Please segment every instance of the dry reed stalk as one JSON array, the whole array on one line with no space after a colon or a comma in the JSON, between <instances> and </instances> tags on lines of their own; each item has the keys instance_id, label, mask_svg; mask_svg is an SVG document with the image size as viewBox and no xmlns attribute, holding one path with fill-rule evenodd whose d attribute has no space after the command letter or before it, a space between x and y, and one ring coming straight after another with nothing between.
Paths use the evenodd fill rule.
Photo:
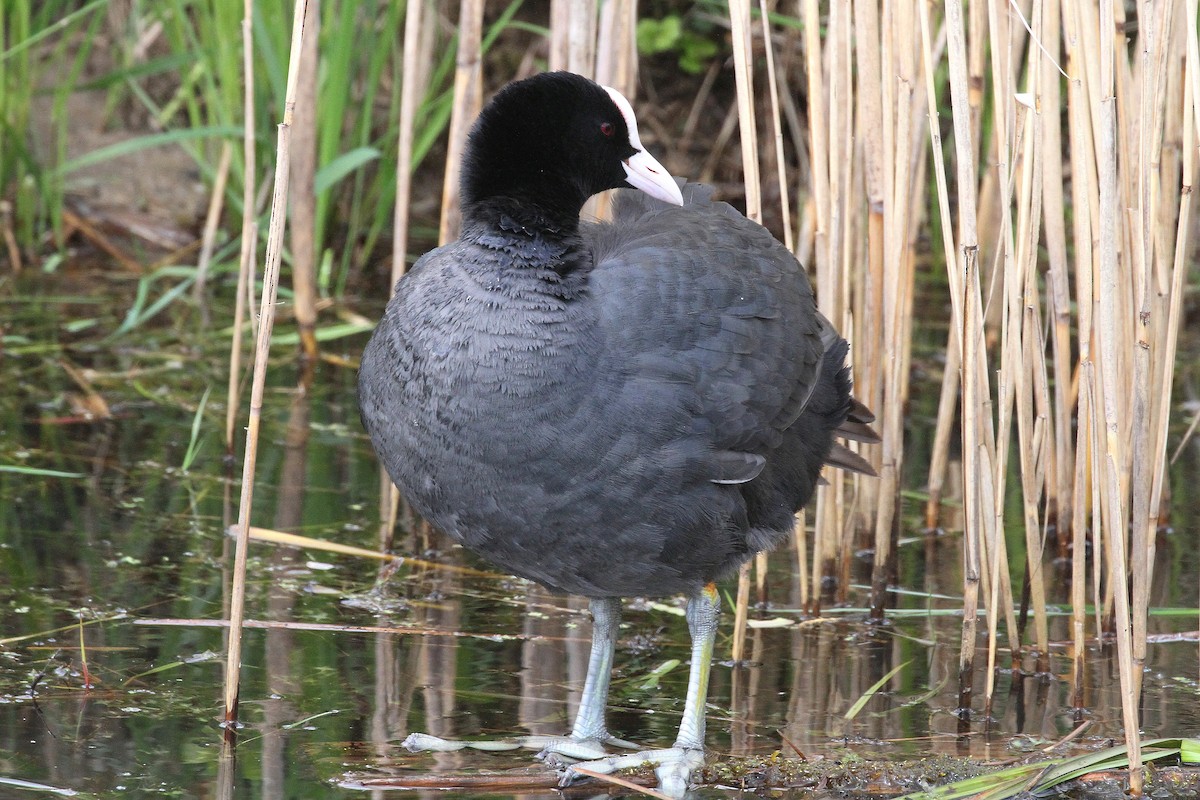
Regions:
<instances>
[{"instance_id":1,"label":"dry reed stalk","mask_svg":"<svg viewBox=\"0 0 1200 800\"><path fill-rule=\"evenodd\" d=\"M1187 235L1187 222L1190 218L1192 189L1195 185L1197 146L1200 142L1200 39L1195 25L1188 25L1186 31L1186 62L1185 73L1187 80L1183 127L1184 133L1181 147L1183 151L1182 167L1183 171L1176 255L1177 278L1181 277L1179 273L1181 259L1185 258ZM1185 0L1186 19L1200 19L1200 2L1196 0ZM1178 312L1176 304L1181 298L1181 294L1173 294L1171 314ZM1159 475L1155 482L1160 484L1165 479ZM1161 490L1156 496L1161 496Z\"/></svg>"},{"instance_id":2,"label":"dry reed stalk","mask_svg":"<svg viewBox=\"0 0 1200 800\"><path fill-rule=\"evenodd\" d=\"M883 292L881 282L884 254L884 206L882 200L886 188L880 179L884 165L882 152L876 155L875 184L864 198L862 189L867 185L869 168L858 144L860 135L865 145L879 138L880 132L866 133L864 129L872 122L867 118L859 119L859 90L870 93L865 106L878 109L873 124L880 125L882 93L855 83L856 65L861 48L855 47L858 19L848 4L836 25L837 46L830 52L831 85L844 110L831 120L831 147L835 161L830 177L837 185L831 217L831 230L838 238L833 296L829 302L835 320L851 342L853 363L857 366L855 392L860 381L866 381L867 405L877 411L882 409L886 371L865 368L880 362L879 336L873 338L871 321L882 319ZM847 601L850 582L849 564L854 547L870 547L876 523L876 510L881 496L880 481L845 477L853 482L855 506L847 514L844 507L843 483L835 482L829 496L836 509L829 524L842 533L839 602ZM880 462L881 446L873 443L862 448L871 463ZM877 13L872 23L879 30Z\"/></svg>"},{"instance_id":3,"label":"dry reed stalk","mask_svg":"<svg viewBox=\"0 0 1200 800\"><path fill-rule=\"evenodd\" d=\"M767 582L769 561L768 552L758 552L755 556L754 563L755 571L754 569L756 598L755 602L764 608L768 601L767 588Z\"/></svg>"},{"instance_id":4,"label":"dry reed stalk","mask_svg":"<svg viewBox=\"0 0 1200 800\"><path fill-rule=\"evenodd\" d=\"M1072 483L1075 473L1075 460L1071 435L1073 402L1070 395L1070 377L1072 373L1071 328L1071 303L1065 225L1067 214L1063 192L1064 178L1062 139L1060 113L1041 113L1042 138L1045 154L1042 176L1043 229L1047 254L1047 294L1051 325L1054 394L1051 409L1054 445L1053 467L1047 471L1053 479L1047 486L1046 523L1057 526L1058 554L1066 555L1070 540L1076 495ZM1042 43L1050 49L1047 58L1037 60L1041 108L1049 110L1062 109L1062 95L1058 73L1060 59L1061 15L1060 0L1044 0L1042 19Z\"/></svg>"},{"instance_id":5,"label":"dry reed stalk","mask_svg":"<svg viewBox=\"0 0 1200 800\"><path fill-rule=\"evenodd\" d=\"M994 690L997 635L1001 601L1013 648L1020 646L1016 627L1012 619L1012 596L1003 531L1003 518L1014 407L1019 376L1023 372L1021 345L1021 292L1023 281L1018 271L1013 245L1017 237L1012 211L1016 164L1023 145L1029 142L1015 98L1016 84L1013 34L1010 14L999 14L1002 6L992 2L988 7L993 98L993 145L997 160L994 181L985 181L985 189L994 188L998 191L980 197L981 207L986 200L999 213L993 277L1000 287L999 317L1001 346L996 392L998 402L992 479L992 525L985 533L985 547L991 559L990 583L985 594L988 626L988 643L984 701L985 713L990 715ZM1017 210L1022 220L1028 220L1028 215ZM1022 192L1022 198L1028 197L1030 192Z\"/></svg>"},{"instance_id":6,"label":"dry reed stalk","mask_svg":"<svg viewBox=\"0 0 1200 800\"><path fill-rule=\"evenodd\" d=\"M916 178L924 172L923 126L928 116L918 112L918 56L921 52L916 10L910 3L885 3L881 55L883 80L881 98L884 170L883 240L881 272L883 315L876 345L885 366L879 426L882 439L875 523L874 558L870 604L872 617L882 620L898 528L896 516L903 453L904 421L911 354L913 271L912 245L923 209L923 190Z\"/></svg>"},{"instance_id":7,"label":"dry reed stalk","mask_svg":"<svg viewBox=\"0 0 1200 800\"><path fill-rule=\"evenodd\" d=\"M758 167L758 150L753 88L753 70L750 22L751 18L749 0L732 0L729 4L739 126L746 200L746 215L749 220L762 224L761 189ZM748 612L750 571L748 562L739 570L732 656L734 662L743 661L746 623Z\"/></svg>"},{"instance_id":8,"label":"dry reed stalk","mask_svg":"<svg viewBox=\"0 0 1200 800\"><path fill-rule=\"evenodd\" d=\"M937 404L937 414L929 466L929 499L925 505L925 528L932 531L940 526L942 495L949 466L950 434L954 429L961 391L962 345L962 330L961 323L950 325L947 346L946 372L942 375L942 391ZM979 143L978 118L978 108L982 92L978 91L975 83L968 83L968 100L972 108L972 143ZM954 264L956 259L950 220L947 210L943 215L943 241L949 248L946 259L946 264ZM978 49L981 59L984 48L973 46L983 28L982 23L971 22L971 41L967 43L968 63L973 64L974 50ZM928 32L923 33L924 60L928 65L938 64ZM972 4L972 13L983 13L985 4ZM940 135L934 152L935 160L942 155ZM949 295L960 296L952 281ZM947 31L943 21L942 32ZM946 191L943 185L938 191Z\"/></svg>"},{"instance_id":9,"label":"dry reed stalk","mask_svg":"<svg viewBox=\"0 0 1200 800\"><path fill-rule=\"evenodd\" d=\"M418 107L425 90L419 58L421 48L420 44L425 4L424 0L413 0L406 4L400 105L398 127L396 186L396 203L393 219L393 245L391 279L392 290L407 270L408 229L412 195L412 157L414 144L415 118Z\"/></svg>"},{"instance_id":10,"label":"dry reed stalk","mask_svg":"<svg viewBox=\"0 0 1200 800\"><path fill-rule=\"evenodd\" d=\"M1077 408L1078 427L1076 436L1075 503L1072 526L1073 554L1072 560L1073 696L1077 708L1082 705L1085 674L1086 601L1087 597L1086 533L1090 526L1094 544L1092 552L1092 581L1097 635L1100 630L1101 600L1101 566L1104 560L1096 487L1098 483L1098 453L1093 445L1097 441L1092 343L1093 323L1093 237L1098 215L1096 200L1098 194L1091 107L1089 55L1084 48L1084 10L1077 1L1063 5L1063 33L1070 79L1068 83L1068 151L1071 158L1075 294L1077 300L1080 379ZM1091 524L1087 524L1090 510Z\"/></svg>"},{"instance_id":11,"label":"dry reed stalk","mask_svg":"<svg viewBox=\"0 0 1200 800\"><path fill-rule=\"evenodd\" d=\"M1187 42L1186 46L1188 93L1191 99L1191 111L1194 116L1193 122L1193 135L1200 135L1200 72L1200 47L1197 29L1193 26L1188 26L1186 36ZM1188 20L1198 18L1196 0L1185 0ZM1183 147L1191 147L1191 140L1185 138Z\"/></svg>"},{"instance_id":12,"label":"dry reed stalk","mask_svg":"<svg viewBox=\"0 0 1200 800\"><path fill-rule=\"evenodd\" d=\"M852 275L857 275L860 262L853 246L862 238L856 222L862 208L853 190L855 166L853 144L855 140L854 97L852 44L853 34L849 5L835 4L830 7L828 39L833 45L826 50L829 93L829 104L827 109L830 198L828 244L830 251L824 282L818 275L818 292L826 291L829 296L819 299L819 308L843 331L853 330L853 318L848 303L848 286ZM866 527L852 529L847 525L841 495L835 494L845 483L836 474L831 488L823 489L818 498L817 531L830 541L829 551L836 552L836 602L848 602L856 532ZM861 351L872 344L862 335L854 335L854 342L861 348L856 359L868 364L877 363L870 349L865 356ZM870 481L867 485L868 493L875 488Z\"/></svg>"},{"instance_id":13,"label":"dry reed stalk","mask_svg":"<svg viewBox=\"0 0 1200 800\"><path fill-rule=\"evenodd\" d=\"M244 14L242 22L244 108L243 114L243 204L238 276L231 342L227 391L225 437L226 452L232 456L234 445L234 434L239 407L238 400L242 353L242 333L246 312L248 295L253 292L253 282L250 278L257 249L257 225L255 217L255 181L256 169L255 146L255 118L253 52L251 26L254 0L243 0Z\"/></svg>"},{"instance_id":14,"label":"dry reed stalk","mask_svg":"<svg viewBox=\"0 0 1200 800\"><path fill-rule=\"evenodd\" d=\"M949 463L949 451L952 433L955 427L960 387L961 352L960 329L951 325L945 350L946 356L938 405L928 473L928 493L925 512L925 530L931 534L941 527L940 514ZM946 263L954 264L952 235L944 225L953 223L948 217L943 220L943 241L952 248ZM934 153L941 154L940 134L935 141ZM944 190L939 186L939 193Z\"/></svg>"},{"instance_id":15,"label":"dry reed stalk","mask_svg":"<svg viewBox=\"0 0 1200 800\"><path fill-rule=\"evenodd\" d=\"M317 320L316 231L316 207L315 178L317 167L317 140L318 48L321 0L308 0L305 9L305 33L298 80L295 118L291 135L290 211L292 216L290 235L292 251L292 281L294 309L300 341L301 354L311 363L318 355L318 345L315 333Z\"/></svg>"},{"instance_id":16,"label":"dry reed stalk","mask_svg":"<svg viewBox=\"0 0 1200 800\"><path fill-rule=\"evenodd\" d=\"M1158 508L1152 505L1156 476L1163 468L1166 431L1172 386L1164 379L1172 366L1164 365L1161 356L1166 350L1173 360L1177 330L1171 326L1167 304L1173 299L1169 294L1173 257L1162 233L1166 226L1160 212L1164 202L1163 143L1167 114L1165 100L1171 80L1167 70L1167 53L1173 30L1174 2L1170 0L1160 4L1139 3L1138 87L1140 91L1136 193L1133 206L1139 213L1131 214L1134 231L1133 267L1138 312L1135 318L1131 506L1132 648L1134 703L1140 696L1145 659L1150 586L1153 574ZM1167 184L1175 179L1176 169L1166 173ZM1178 106L1172 104L1170 117L1175 120Z\"/></svg>"},{"instance_id":17,"label":"dry reed stalk","mask_svg":"<svg viewBox=\"0 0 1200 800\"><path fill-rule=\"evenodd\" d=\"M798 590L798 607L807 613L811 606L812 598L808 573L806 522L806 512L802 509L794 516L793 539L797 562Z\"/></svg>"},{"instance_id":18,"label":"dry reed stalk","mask_svg":"<svg viewBox=\"0 0 1200 800\"><path fill-rule=\"evenodd\" d=\"M954 421L960 378L963 326L961 321L953 321L950 328L947 346L947 356L937 417L930 470L930 495L926 510L926 527L931 530L937 526L939 521L941 491L946 473L950 436ZM944 258L948 266L957 263L954 227L950 210L945 164L942 158L943 148L938 119L937 93L934 65L939 61L934 57L927 4L919 3L918 9L921 26L921 38L930 138L934 166L939 215L941 222ZM948 274L950 292L956 317L961 313L961 302L964 292L957 270L950 268Z\"/></svg>"},{"instance_id":19,"label":"dry reed stalk","mask_svg":"<svg viewBox=\"0 0 1200 800\"><path fill-rule=\"evenodd\" d=\"M1099 346L1098 404L1095 430L1103 433L1103 440L1094 444L1103 455L1102 522L1108 554L1108 578L1113 600L1124 726L1131 764L1140 764L1136 686L1133 669L1126 532L1128 478L1125 429L1128 419L1123 387L1129 386L1122 350L1121 332L1128 329L1119 305L1125 297L1129 283L1123 279L1118 240L1122 233L1118 211L1120 196L1117 170L1118 116L1116 44L1113 33L1116 24L1114 0L1101 0L1099 7L1099 77L1097 85L1099 96L1097 147L1099 183L1099 255L1095 284L1098 291L1096 338ZM1135 795L1141 793L1142 777L1140 768L1130 769L1130 789Z\"/></svg>"},{"instance_id":20,"label":"dry reed stalk","mask_svg":"<svg viewBox=\"0 0 1200 800\"><path fill-rule=\"evenodd\" d=\"M461 0L453 103L445 163L445 172L438 243L445 244L457 238L459 226L459 183L462 155L469 129L481 109L482 99L482 70L481 49L483 15L485 3L481 0Z\"/></svg>"},{"instance_id":21,"label":"dry reed stalk","mask_svg":"<svg viewBox=\"0 0 1200 800\"><path fill-rule=\"evenodd\" d=\"M803 8L805 36L806 72L809 102L809 145L812 165L811 198L815 213L814 253L818 308L832 319L837 319L830 315L833 290L830 285L833 277L829 237L830 194L827 101L822 60L821 19L817 0L805 0ZM819 613L821 594L821 578L827 554L835 551L827 543L833 527L826 522L832 518L831 503L825 488L818 489L813 542L812 575L812 592L805 610L813 614ZM798 526L796 544L798 550L804 547L803 530Z\"/></svg>"},{"instance_id":22,"label":"dry reed stalk","mask_svg":"<svg viewBox=\"0 0 1200 800\"><path fill-rule=\"evenodd\" d=\"M1035 636L1040 664L1046 665L1049 651L1049 636L1046 613L1046 591L1043 564L1042 522L1040 504L1046 488L1045 473L1047 461L1053 458L1045 426L1050 422L1045 340L1041 323L1038 254L1043 213L1043 170L1046 161L1060 159L1060 152L1046 152L1041 101L1045 55L1036 43L1044 40L1044 2L1034 0L1032 11L1031 42L1027 47L1026 78L1030 89L1025 112L1025 153L1022 157L1021 186L1018 222L1016 261L1020 283L1015 322L1020 328L1020 367L1016 372L1018 443L1026 549L1026 575L1034 614ZM1013 653L1018 653L1021 646L1020 629L1011 628ZM1058 74L1047 79L1057 83Z\"/></svg>"},{"instance_id":23,"label":"dry reed stalk","mask_svg":"<svg viewBox=\"0 0 1200 800\"><path fill-rule=\"evenodd\" d=\"M573 3L570 20L572 29L569 36L572 46L567 60L577 62L587 68L581 73L591 77L601 84L615 88L632 102L636 96L636 7L632 0L605 0L598 9L595 0ZM590 198L581 213L585 217L597 220L610 220L613 191L606 191ZM597 28L597 13L600 21Z\"/></svg>"},{"instance_id":24,"label":"dry reed stalk","mask_svg":"<svg viewBox=\"0 0 1200 800\"><path fill-rule=\"evenodd\" d=\"M393 219L393 245L391 279L391 292L407 270L408 227L411 208L412 184L412 162L416 112L424 92L424 71L421 65L422 33L428 29L423 26L425 0L411 0L406 4L400 105L398 129L396 183L396 203ZM400 504L400 495L384 467L379 465L380 517L383 523L378 536L381 550L391 550Z\"/></svg>"},{"instance_id":25,"label":"dry reed stalk","mask_svg":"<svg viewBox=\"0 0 1200 800\"><path fill-rule=\"evenodd\" d=\"M1086 665L1087 540L1087 526L1086 505L1080 499L1090 495L1088 480L1091 473L1089 458L1090 450L1085 443L1091 440L1091 426L1092 414L1089 402L1089 393L1080 391L1077 405L1079 440L1084 446L1077 448L1074 476L1076 502L1073 507L1072 525L1071 598L1072 661L1071 682L1071 706L1077 710L1083 708ZM1101 555L1096 553L1093 558L1099 563Z\"/></svg>"},{"instance_id":26,"label":"dry reed stalk","mask_svg":"<svg viewBox=\"0 0 1200 800\"><path fill-rule=\"evenodd\" d=\"M566 0L569 10L567 32L567 63L566 67L569 71L589 77L594 76L595 62L595 50L597 10L596 0Z\"/></svg>"},{"instance_id":27,"label":"dry reed stalk","mask_svg":"<svg viewBox=\"0 0 1200 800\"><path fill-rule=\"evenodd\" d=\"M741 665L745 659L745 646L747 627L750 586L750 574L751 562L747 561L739 569L734 611L733 634L731 649L731 660L736 665Z\"/></svg>"},{"instance_id":28,"label":"dry reed stalk","mask_svg":"<svg viewBox=\"0 0 1200 800\"><path fill-rule=\"evenodd\" d=\"M948 333L945 364L940 392L928 473L928 494L925 513L925 527L927 532L932 532L939 528L942 497L949 465L949 451L959 401L960 377L962 354L960 325L952 324ZM937 164L935 176L939 201L939 213L942 223L945 264L955 263L952 223L947 204L944 208L946 188L944 164L940 163L942 148L940 132L932 138L934 159ZM930 31L930 23L927 13L923 21L922 39L923 61L925 72L927 112L930 116L930 125L936 125L936 86L933 80L932 68L942 59L936 55ZM941 50L945 45L946 29L944 23L940 30ZM960 292L951 284L951 296L959 296Z\"/></svg>"},{"instance_id":29,"label":"dry reed stalk","mask_svg":"<svg viewBox=\"0 0 1200 800\"><path fill-rule=\"evenodd\" d=\"M224 715L226 742L232 739L238 712L238 697L241 657L241 636L244 613L246 564L258 442L267 365L274 317L287 206L290 136L296 100L298 75L304 35L305 0L296 0L293 10L293 25L283 119L278 127L277 164L263 279L263 287L244 458L230 607L229 628L227 638L224 695Z\"/></svg>"},{"instance_id":30,"label":"dry reed stalk","mask_svg":"<svg viewBox=\"0 0 1200 800\"><path fill-rule=\"evenodd\" d=\"M569 20L571 12L571 0L551 0L550 11L548 46L548 66L551 71L564 70L568 68L569 60Z\"/></svg>"},{"instance_id":31,"label":"dry reed stalk","mask_svg":"<svg viewBox=\"0 0 1200 800\"><path fill-rule=\"evenodd\" d=\"M197 265L196 279L193 288L193 301L204 310L207 318L205 291L210 264L218 227L224 204L224 194L232 161L232 145L227 139L222 145L202 235L202 243Z\"/></svg>"},{"instance_id":32,"label":"dry reed stalk","mask_svg":"<svg viewBox=\"0 0 1200 800\"><path fill-rule=\"evenodd\" d=\"M854 40L868 43L872 46L853 48L859 80L852 101L857 124L857 136L862 142L860 153L866 204L865 210L866 260L856 278L861 290L853 300L860 326L854 333L854 361L876 364L887 358L882 353L887 321L883 316L883 288L886 283L886 236L890 219L894 219L893 196L889 170L895 163L889 119L894 109L888 98L893 85L888 78L893 69L889 40L876 48L874 44L881 41L880 8L873 2L858 0L852 7ZM871 368L856 381L853 389L869 408L885 411L883 385L887 383L881 372ZM876 518L870 526L876 533L873 547L876 555L871 573L871 619L881 619L883 596L878 578L887 576L881 569L880 556L887 558L887 542L881 549L877 531L881 527ZM845 301L837 256L832 251L828 263L832 271L825 276L824 288L830 290L830 308L835 314L840 308L836 303ZM829 155L837 159L830 164L830 183L839 188L834 197L841 197L845 182L839 175L844 159L834 155L835 145ZM830 105L830 143L838 142L834 128L840 113ZM886 461L880 465L881 482L891 483L893 471ZM836 209L831 209L830 217L841 220L842 231L851 222ZM873 499L887 497L881 487L871 487L868 491ZM868 501L869 506L881 511L884 504ZM829 505L835 504L838 495L828 494ZM850 554L844 547L839 558L847 560ZM847 578L846 564L842 564L842 582ZM829 240L837 247L845 240ZM851 107L848 96L843 106ZM852 531L845 531L846 543Z\"/></svg>"},{"instance_id":33,"label":"dry reed stalk","mask_svg":"<svg viewBox=\"0 0 1200 800\"><path fill-rule=\"evenodd\" d=\"M759 0L760 15L766 60L768 87L767 93L770 100L771 110L772 134L779 189L785 248L794 253L794 242L784 147L784 142L779 97L779 83L777 79L774 53L769 20L769 9L767 0Z\"/></svg>"},{"instance_id":34,"label":"dry reed stalk","mask_svg":"<svg viewBox=\"0 0 1200 800\"><path fill-rule=\"evenodd\" d=\"M637 83L637 5L635 0L603 0L600 11L600 29L596 51L595 75L598 82L615 88L632 101L636 95Z\"/></svg>"},{"instance_id":35,"label":"dry reed stalk","mask_svg":"<svg viewBox=\"0 0 1200 800\"><path fill-rule=\"evenodd\" d=\"M956 258L947 264L956 326L961 324L963 353L962 390L962 434L964 461L964 616L959 663L959 710L965 714L971 707L976 640L978 592L981 575L981 533L994 520L990 494L991 468L985 423L990 427L990 393L983 348L981 287L978 269L978 240L975 195L975 148L972 130L974 113L969 88L966 37L963 25L961 0L949 0L946 5L948 68L955 140L958 191L957 246Z\"/></svg>"},{"instance_id":36,"label":"dry reed stalk","mask_svg":"<svg viewBox=\"0 0 1200 800\"><path fill-rule=\"evenodd\" d=\"M738 117L746 198L746 215L748 219L761 224L762 219L761 200L761 184L758 165L758 146L753 87L753 71L750 20L750 9L748 0L732 0L729 5L738 112Z\"/></svg>"}]
</instances>

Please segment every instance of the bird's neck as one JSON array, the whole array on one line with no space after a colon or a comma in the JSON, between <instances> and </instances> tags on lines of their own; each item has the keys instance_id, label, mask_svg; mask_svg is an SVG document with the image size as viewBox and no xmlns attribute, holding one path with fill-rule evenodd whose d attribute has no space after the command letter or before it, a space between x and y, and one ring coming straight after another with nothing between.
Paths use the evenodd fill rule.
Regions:
<instances>
[{"instance_id":1,"label":"bird's neck","mask_svg":"<svg viewBox=\"0 0 1200 800\"><path fill-rule=\"evenodd\" d=\"M517 268L549 269L559 274L590 269L591 262L581 245L579 230L579 208L565 207L554 208L535 202L509 197L490 197L474 201L464 207L461 238L504 255L506 262Z\"/></svg>"}]
</instances>

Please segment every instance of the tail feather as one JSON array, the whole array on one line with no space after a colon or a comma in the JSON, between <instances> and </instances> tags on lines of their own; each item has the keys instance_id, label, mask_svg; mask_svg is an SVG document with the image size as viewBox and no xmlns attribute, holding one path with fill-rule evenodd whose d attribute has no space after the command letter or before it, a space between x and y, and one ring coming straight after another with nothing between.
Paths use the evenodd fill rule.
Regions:
<instances>
[{"instance_id":1,"label":"tail feather","mask_svg":"<svg viewBox=\"0 0 1200 800\"><path fill-rule=\"evenodd\" d=\"M842 438L863 443L877 443L881 441L880 437L876 431L865 423L848 417L835 431L836 435Z\"/></svg>"},{"instance_id":2,"label":"tail feather","mask_svg":"<svg viewBox=\"0 0 1200 800\"><path fill-rule=\"evenodd\" d=\"M852 451L839 443L834 443L825 459L825 464L839 469L872 477L877 477L877 473L869 462L859 454Z\"/></svg>"},{"instance_id":3,"label":"tail feather","mask_svg":"<svg viewBox=\"0 0 1200 800\"><path fill-rule=\"evenodd\" d=\"M866 424L874 422L876 418L873 412L867 406L851 396L850 401L851 405L848 417L854 421Z\"/></svg>"}]
</instances>

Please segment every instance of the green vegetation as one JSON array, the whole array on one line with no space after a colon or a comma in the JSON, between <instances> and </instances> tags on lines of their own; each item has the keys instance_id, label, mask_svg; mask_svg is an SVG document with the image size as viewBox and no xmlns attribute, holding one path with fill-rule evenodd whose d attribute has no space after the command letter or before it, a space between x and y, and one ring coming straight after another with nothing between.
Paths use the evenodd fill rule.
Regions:
<instances>
[{"instance_id":1,"label":"green vegetation","mask_svg":"<svg viewBox=\"0 0 1200 800\"><path fill-rule=\"evenodd\" d=\"M239 235L244 175L240 144L243 121L242 3L201 0L166 0L160 3L136 3L123 18L104 0L82 4L68 0L16 0L0 7L0 196L11 211L11 230L26 263L40 264L63 245L63 210L73 177L81 169L154 147L181 146L207 185L214 185L222 145L236 144L226 191L222 242ZM339 293L345 289L352 264L374 250L391 223L395 169L403 6L386 0L367 0L361 3L322 3L318 73L316 242L324 268L320 274L322 292ZM255 3L252 23L256 116L253 121L258 165L273 163L276 126L282 117L291 9L283 3ZM426 98L417 111L414 164L422 164L448 125L454 45L440 36L434 49L438 59L428 69ZM128 127L133 135L117 144L67 157L68 99L75 91L102 91L107 124ZM40 141L35 115L49 111L49 140ZM261 197L261 183L270 174L256 176L256 194ZM266 225L265 208L258 209L260 226ZM236 261L236 247L224 251Z\"/></svg>"}]
</instances>

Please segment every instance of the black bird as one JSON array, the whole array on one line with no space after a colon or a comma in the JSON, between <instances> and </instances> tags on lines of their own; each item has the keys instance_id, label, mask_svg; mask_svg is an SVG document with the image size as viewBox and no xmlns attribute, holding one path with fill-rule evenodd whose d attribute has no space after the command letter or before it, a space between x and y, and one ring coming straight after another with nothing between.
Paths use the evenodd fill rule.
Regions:
<instances>
[{"instance_id":1,"label":"black bird","mask_svg":"<svg viewBox=\"0 0 1200 800\"><path fill-rule=\"evenodd\" d=\"M713 202L707 188L675 181L642 146L629 102L617 92L572 73L554 72L509 84L484 109L471 132L462 164L462 230L459 240L425 254L401 281L362 357L359 381L361 415L376 452L408 502L436 528L511 573L592 601L593 646L583 700L572 732L549 750L603 754L600 743L615 742L605 726L605 707L622 597L686 594L693 645L689 689L676 746L587 763L603 771L653 760L664 790L680 795L703 756L704 706L719 605L713 582L789 536L795 512L810 499L826 463L870 474L867 462L834 441L835 435L874 441L869 411L852 399L846 342L818 311L801 264L768 232L725 203ZM609 224L582 223L578 215L589 196L617 186L639 190L619 192ZM409 744L437 747L441 741L417 736Z\"/></svg>"}]
</instances>

